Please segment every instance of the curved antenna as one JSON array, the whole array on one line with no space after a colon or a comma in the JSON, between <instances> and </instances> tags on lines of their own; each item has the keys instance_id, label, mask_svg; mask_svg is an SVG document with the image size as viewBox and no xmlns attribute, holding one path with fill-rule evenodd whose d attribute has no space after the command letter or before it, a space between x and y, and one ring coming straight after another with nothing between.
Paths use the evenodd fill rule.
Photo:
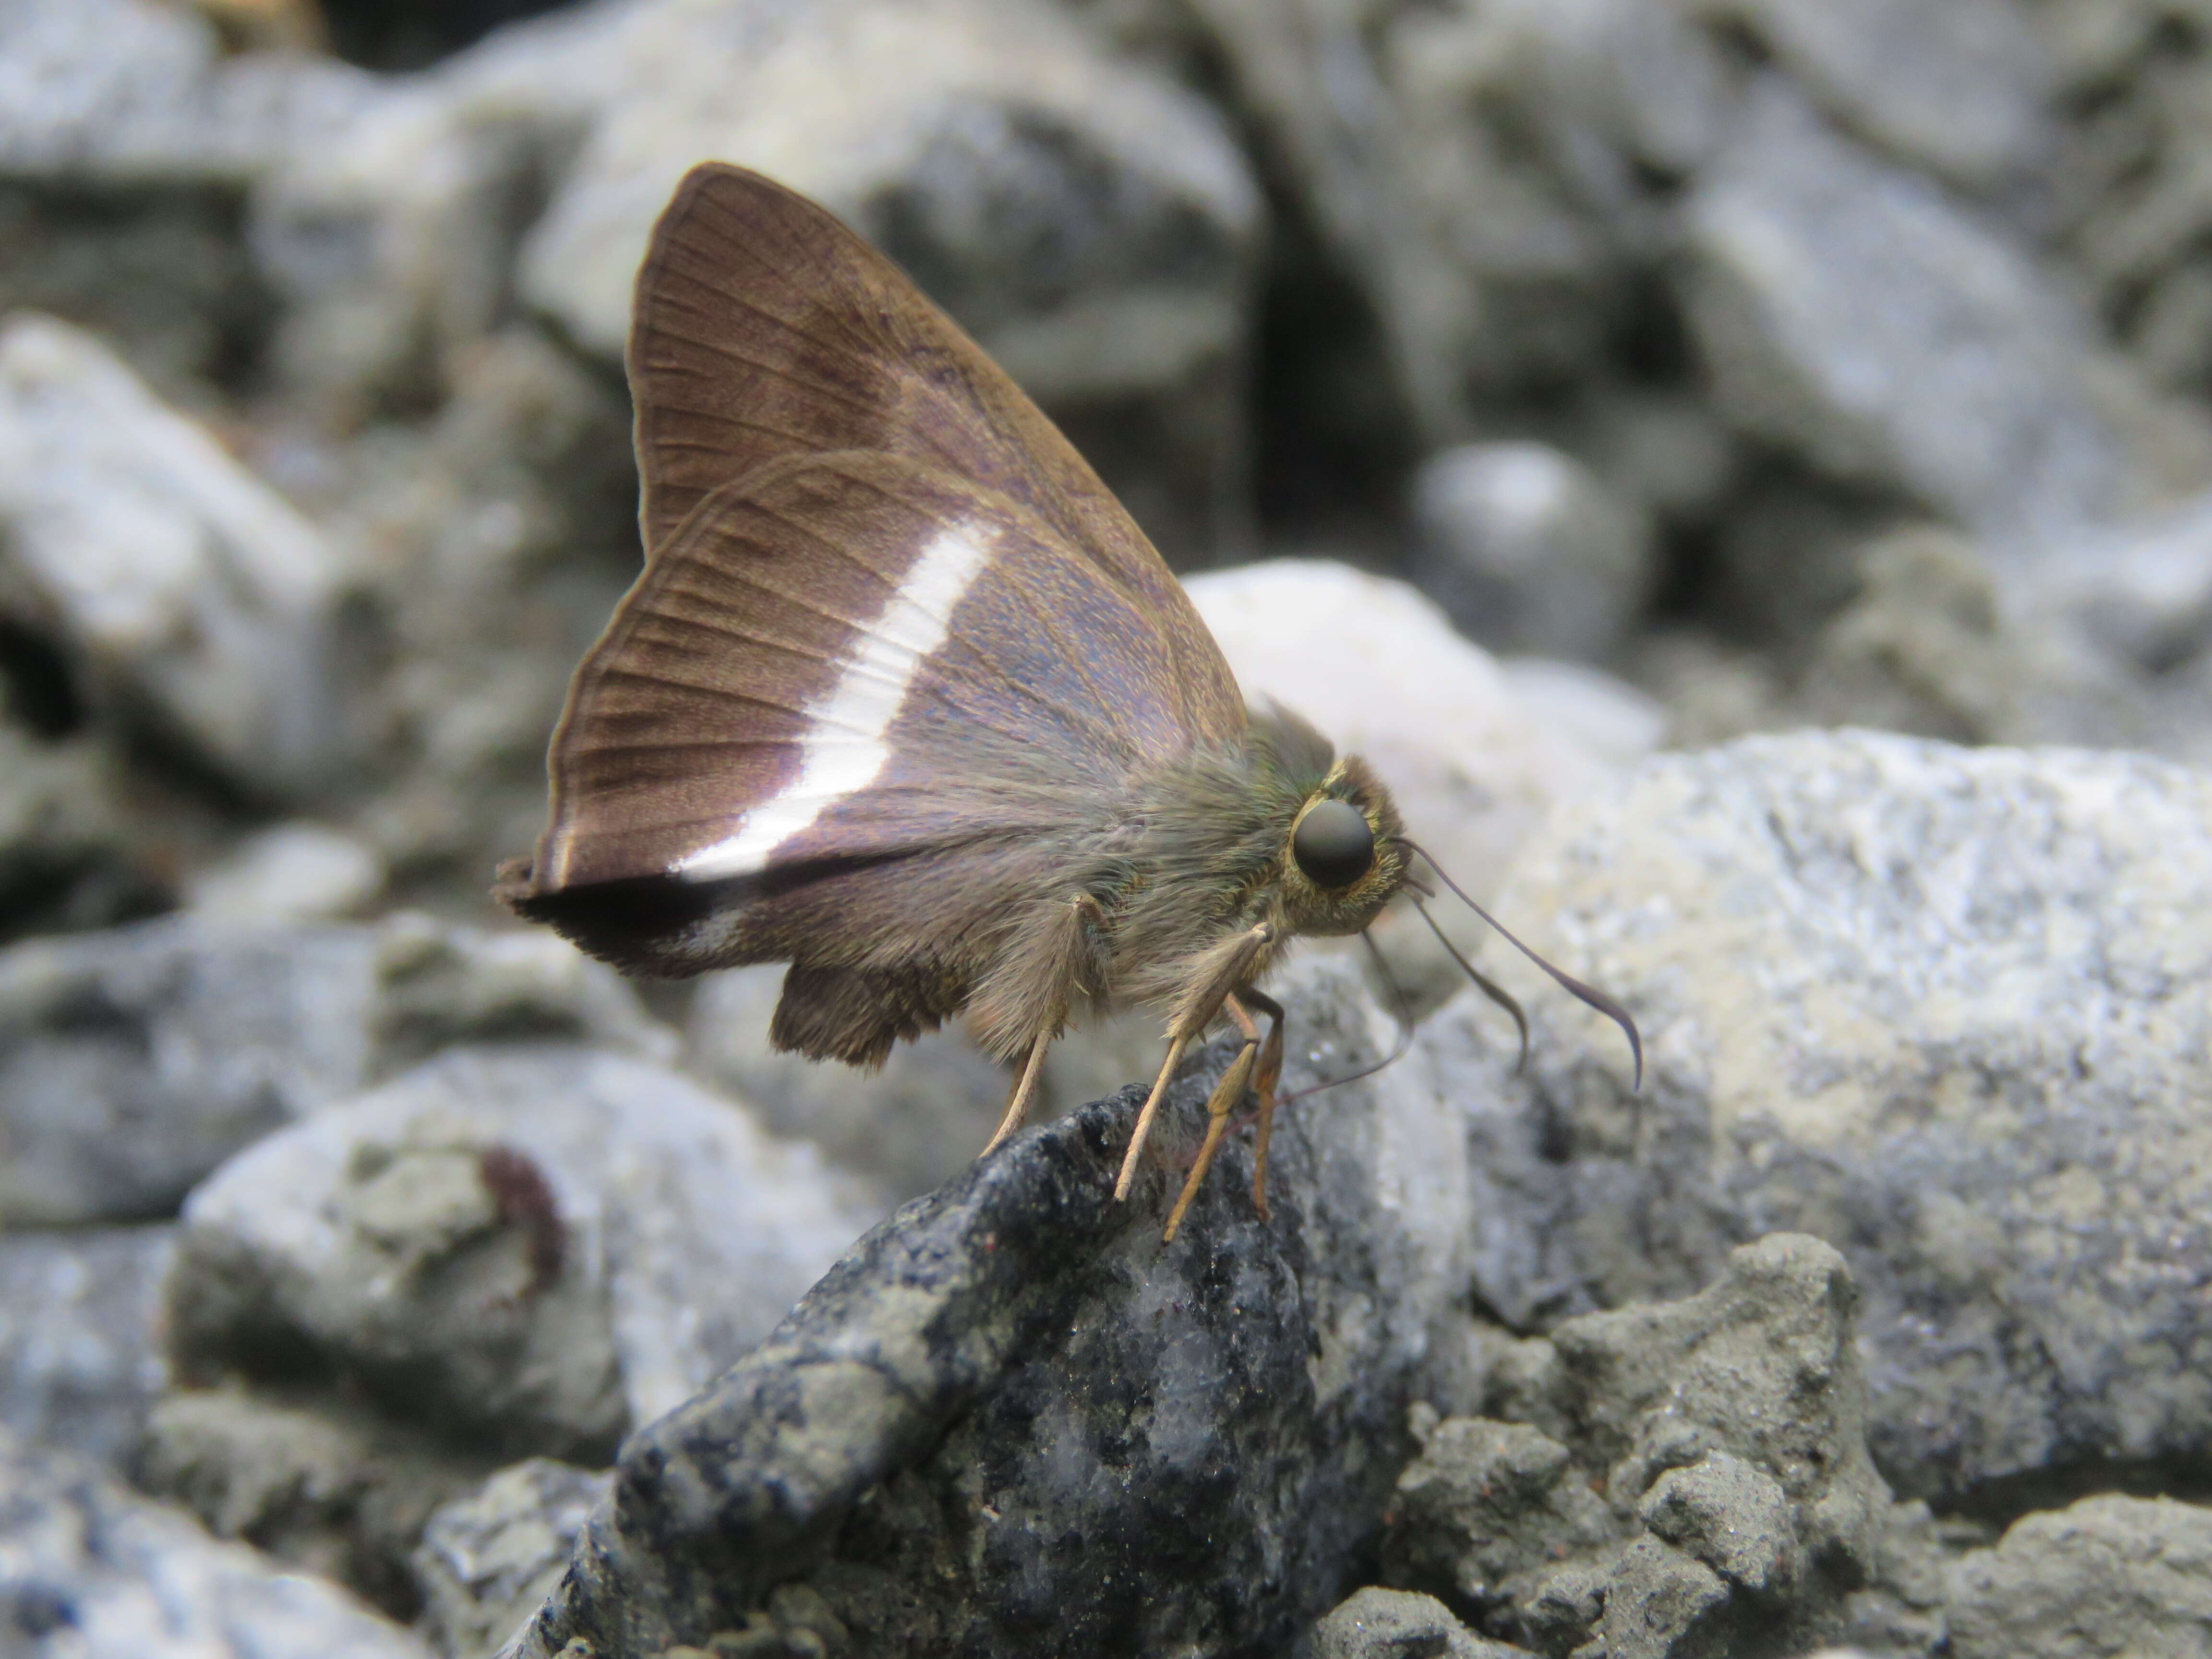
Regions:
<instances>
[{"instance_id":1,"label":"curved antenna","mask_svg":"<svg viewBox=\"0 0 2212 1659\"><path fill-rule=\"evenodd\" d=\"M1419 854L1437 877L1464 902L1489 926L1573 996L1617 1023L1629 1041L1634 1061L1633 1092L1640 1092L1643 1067L1643 1053L1640 1034L1632 1014L1613 998L1560 969L1522 942L1460 887L1425 849L1401 836L1401 843Z\"/></svg>"},{"instance_id":2,"label":"curved antenna","mask_svg":"<svg viewBox=\"0 0 2212 1659\"><path fill-rule=\"evenodd\" d=\"M1525 1069L1530 1048L1530 1030L1525 1012L1517 1000L1474 967L1446 935L1421 902L1416 899L1414 908L1453 961L1492 1002L1509 1013L1516 1024L1519 1037L1519 1050L1516 1069L1516 1073Z\"/></svg>"},{"instance_id":3,"label":"curved antenna","mask_svg":"<svg viewBox=\"0 0 2212 1659\"><path fill-rule=\"evenodd\" d=\"M1389 970L1387 962L1368 932L1363 929L1358 935L1372 958L1379 974L1392 994L1400 1028L1399 1036L1391 1051L1381 1060L1344 1076L1324 1080L1278 1098L1278 1108L1337 1086L1370 1077L1402 1058L1411 1047L1416 1024L1408 997Z\"/></svg>"}]
</instances>

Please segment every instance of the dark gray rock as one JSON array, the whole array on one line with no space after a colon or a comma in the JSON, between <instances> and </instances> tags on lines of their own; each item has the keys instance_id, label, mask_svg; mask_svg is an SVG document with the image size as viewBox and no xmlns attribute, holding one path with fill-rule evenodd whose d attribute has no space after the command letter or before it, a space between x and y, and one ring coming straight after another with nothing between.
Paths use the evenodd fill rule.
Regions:
<instances>
[{"instance_id":1,"label":"dark gray rock","mask_svg":"<svg viewBox=\"0 0 2212 1659\"><path fill-rule=\"evenodd\" d=\"M606 1498L612 1478L604 1471L586 1470L543 1458L529 1460L499 1471L478 1488L451 1501L432 1516L413 1560L429 1627L450 1659L481 1659L518 1630L555 1589L591 1510Z\"/></svg>"},{"instance_id":2,"label":"dark gray rock","mask_svg":"<svg viewBox=\"0 0 2212 1659\"><path fill-rule=\"evenodd\" d=\"M1354 1593L1317 1624L1312 1634L1312 1659L1507 1659L1525 1650L1482 1638L1471 1632L1436 1597L1371 1586Z\"/></svg>"},{"instance_id":3,"label":"dark gray rock","mask_svg":"<svg viewBox=\"0 0 2212 1659\"><path fill-rule=\"evenodd\" d=\"M476 1039L583 1037L662 1057L673 1053L675 1036L652 1021L617 977L544 933L487 933L402 913L374 927L250 925L185 915L75 937L30 940L0 953L0 1114L10 1153L0 1173L0 1219L9 1224L68 1224L171 1215L186 1191L241 1146L452 1043Z\"/></svg>"},{"instance_id":4,"label":"dark gray rock","mask_svg":"<svg viewBox=\"0 0 2212 1659\"><path fill-rule=\"evenodd\" d=\"M150 1656L188 1653L213 1659L427 1659L427 1650L412 1632L370 1612L333 1585L279 1567L248 1547L213 1540L185 1514L137 1493L65 1454L33 1449L0 1435L0 1607L7 1612L11 1659L149 1659Z\"/></svg>"},{"instance_id":5,"label":"dark gray rock","mask_svg":"<svg viewBox=\"0 0 2212 1659\"><path fill-rule=\"evenodd\" d=\"M167 1378L158 1339L161 1287L173 1255L173 1228L158 1227L0 1233L0 1425L29 1443L69 1450L102 1462L118 1463L135 1450L148 1409Z\"/></svg>"},{"instance_id":6,"label":"dark gray rock","mask_svg":"<svg viewBox=\"0 0 2212 1659\"><path fill-rule=\"evenodd\" d=\"M68 932L107 926L166 908L171 896L143 828L125 807L118 764L104 745L82 734L47 741L13 718L7 695L0 691L0 944L33 933Z\"/></svg>"},{"instance_id":7,"label":"dark gray rock","mask_svg":"<svg viewBox=\"0 0 2212 1659\"><path fill-rule=\"evenodd\" d=\"M1135 1090L1026 1133L940 1192L912 1203L862 1241L766 1342L702 1395L626 1443L611 1504L593 1518L569 1577L513 1654L551 1656L578 1638L604 1650L646 1652L738 1627L780 1583L811 1585L865 1654L1273 1653L1342 1593L1350 1551L1375 1532L1401 1451L1404 1403L1464 1274L1471 1199L1457 1107L1421 1066L1401 1066L1288 1109L1276 1135L1269 1222L1253 1211L1247 1147L1234 1139L1177 1242L1164 1247L1158 1227L1193 1142L1206 1068L1178 1085L1158 1157L1132 1204L1114 1205L1110 1187L1138 1099ZM1389 1029L1348 966L1322 959L1280 992L1292 1014L1291 1082L1358 1063L1387 1044Z\"/></svg>"},{"instance_id":8,"label":"dark gray rock","mask_svg":"<svg viewBox=\"0 0 2212 1659\"><path fill-rule=\"evenodd\" d=\"M1856 1291L1841 1255L1814 1238L1776 1235L1734 1252L1719 1282L1693 1298L1582 1316L1499 1358L1487 1385L1492 1418L1414 1419L1423 1449L1400 1479L1383 1558L1393 1582L1437 1593L1485 1628L1559 1656L1597 1640L1607 1656L1786 1655L1854 1632L1881 1607L1904 1614L1930 1598L1918 1506L1896 1507L1867 1455L1865 1382L1856 1346Z\"/></svg>"},{"instance_id":9,"label":"dark gray rock","mask_svg":"<svg viewBox=\"0 0 2212 1659\"><path fill-rule=\"evenodd\" d=\"M2193 1654L2203 1652L2212 1620L2212 1510L2172 1501L2110 1495L2082 1499L2064 1510L2032 1514L2014 1523L1995 1547L1966 1553L1952 1566L1948 1651L1962 1659L2086 1659L2118 1654Z\"/></svg>"},{"instance_id":10,"label":"dark gray rock","mask_svg":"<svg viewBox=\"0 0 2212 1659\"><path fill-rule=\"evenodd\" d=\"M2202 1058L2212 1047L2212 788L2203 773L2130 755L1979 749L1865 733L1807 733L1654 760L1621 794L1565 811L1524 859L1502 905L1533 921L1531 942L1623 999L1643 1022L1652 1069L1641 1100L1632 1099L1583 1025L1499 957L1494 969L1530 995L1537 1033L1524 1137L1546 1137L1556 1159L1498 1192L1560 1256L1493 1257L1481 1293L1517 1323L1530 1300L1512 1279L1548 1261L1541 1283L1587 1285L1607 1304L1691 1289L1715 1273L1735 1241L1779 1226L1819 1233L1846 1253L1863 1289L1874 1452L1893 1486L1931 1498L2030 1470L2203 1455L2212 1441L2212 1404L2190 1359L2207 1334L2193 1265L2212 1253L2212 1147L2197 1101Z\"/></svg>"}]
</instances>

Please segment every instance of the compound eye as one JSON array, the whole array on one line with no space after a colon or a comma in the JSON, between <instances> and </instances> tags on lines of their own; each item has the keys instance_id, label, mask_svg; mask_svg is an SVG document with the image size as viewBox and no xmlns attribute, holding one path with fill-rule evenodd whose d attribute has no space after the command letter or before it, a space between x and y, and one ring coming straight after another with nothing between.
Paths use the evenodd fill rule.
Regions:
<instances>
[{"instance_id":1,"label":"compound eye","mask_svg":"<svg viewBox=\"0 0 2212 1659\"><path fill-rule=\"evenodd\" d=\"M1298 822L1292 838L1292 854L1301 872L1316 885L1327 890L1349 886L1367 874L1374 864L1375 847L1373 833L1364 814L1346 801L1326 798L1310 807Z\"/></svg>"}]
</instances>

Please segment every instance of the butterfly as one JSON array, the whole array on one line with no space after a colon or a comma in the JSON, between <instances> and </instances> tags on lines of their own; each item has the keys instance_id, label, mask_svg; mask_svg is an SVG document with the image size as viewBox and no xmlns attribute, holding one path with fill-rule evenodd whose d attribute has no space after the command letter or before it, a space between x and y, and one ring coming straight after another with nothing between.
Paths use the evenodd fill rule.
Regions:
<instances>
[{"instance_id":1,"label":"butterfly","mask_svg":"<svg viewBox=\"0 0 2212 1659\"><path fill-rule=\"evenodd\" d=\"M629 358L646 566L575 674L549 751L550 820L532 856L502 866L499 897L623 969L674 977L758 961L789 963L770 1033L778 1048L865 1066L956 1014L1015 1077L994 1148L1024 1123L1051 1044L1085 1012L1140 1005L1164 1015L1167 1052L1129 1140L1115 1194L1127 1196L1168 1085L1188 1048L1224 1018L1243 1039L1207 1102L1207 1133L1165 1228L1172 1239L1248 1091L1257 1097L1254 1203L1267 1212L1267 1153L1283 1066L1284 1011L1257 986L1294 939L1359 933L1413 878L1413 848L1382 781L1285 708L1248 708L1218 647L1163 559L1073 447L988 356L881 253L809 199L744 167L708 162L686 175L657 224L637 278Z\"/></svg>"}]
</instances>

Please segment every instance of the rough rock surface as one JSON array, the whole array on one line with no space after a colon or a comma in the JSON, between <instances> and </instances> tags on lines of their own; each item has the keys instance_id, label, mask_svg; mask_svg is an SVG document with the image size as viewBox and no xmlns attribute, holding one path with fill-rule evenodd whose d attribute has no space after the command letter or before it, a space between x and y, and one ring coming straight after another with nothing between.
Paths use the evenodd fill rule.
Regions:
<instances>
[{"instance_id":1,"label":"rough rock surface","mask_svg":"<svg viewBox=\"0 0 2212 1659\"><path fill-rule=\"evenodd\" d=\"M29 1444L70 1450L103 1462L119 1462L136 1448L149 1405L167 1379L158 1340L161 1287L173 1255L172 1227L0 1232L0 1425Z\"/></svg>"},{"instance_id":2,"label":"rough rock surface","mask_svg":"<svg viewBox=\"0 0 2212 1659\"><path fill-rule=\"evenodd\" d=\"M2172 1501L2109 1495L2082 1499L2063 1510L2029 1515L2014 1524L1995 1547L1966 1553L1951 1567L1948 1651L1964 1659L2083 1659L2101 1655L2201 1652L2212 1621L2212 1510Z\"/></svg>"},{"instance_id":3,"label":"rough rock surface","mask_svg":"<svg viewBox=\"0 0 2212 1659\"><path fill-rule=\"evenodd\" d=\"M101 933L28 941L0 954L0 1111L10 1155L0 1171L0 1218L14 1226L135 1219L171 1214L186 1190L244 1145L451 1043L477 1039L579 1038L666 1057L676 1042L614 975L544 935L486 933L399 913L373 927L247 925L179 916Z\"/></svg>"},{"instance_id":4,"label":"rough rock surface","mask_svg":"<svg viewBox=\"0 0 2212 1659\"><path fill-rule=\"evenodd\" d=\"M482 1659L519 1629L554 1590L592 1508L605 1498L611 1483L610 1475L539 1458L503 1468L477 1489L445 1505L431 1517L414 1559L416 1577L422 1587L428 1622L443 1650L455 1659Z\"/></svg>"},{"instance_id":5,"label":"rough rock surface","mask_svg":"<svg viewBox=\"0 0 2212 1659\"><path fill-rule=\"evenodd\" d=\"M1352 1595L1316 1625L1312 1635L1313 1659L1509 1659L1521 1650L1474 1636L1437 1598L1417 1593L1370 1586Z\"/></svg>"},{"instance_id":6,"label":"rough rock surface","mask_svg":"<svg viewBox=\"0 0 2212 1659\"><path fill-rule=\"evenodd\" d=\"M1493 1410L1522 1420L1421 1417L1422 1453L1401 1476L1383 1559L1395 1581L1442 1594L1487 1629L1560 1656L1596 1641L1607 1655L1798 1653L1870 1616L1872 1597L1901 1609L1934 1599L1927 1568L1898 1572L1895 1534L1910 1541L1925 1516L1917 1504L1897 1511L1866 1450L1866 1389L1856 1346L1856 1291L1841 1255L1816 1239L1778 1234L1734 1252L1720 1280L1692 1299L1582 1316L1506 1353L1488 1382Z\"/></svg>"},{"instance_id":7,"label":"rough rock surface","mask_svg":"<svg viewBox=\"0 0 2212 1659\"><path fill-rule=\"evenodd\" d=\"M1686 1291L1707 1279L1735 1241L1780 1227L1817 1232L1846 1252L1863 1288L1875 1455L1894 1486L1930 1496L2027 1470L2203 1455L2212 1437L2212 1410L2192 1357L2209 1338L2196 1267L2207 1257L2209 1149L2196 1086L2212 1042L2212 787L2202 774L2136 757L2060 750L1963 750L1896 737L1843 732L1759 739L1650 762L1626 792L1563 813L1503 902L1537 922L1533 942L1621 998L1644 1022L1651 1069L1644 1098L1632 1102L1601 1049L1552 1029L1557 1002L1538 1000L1532 1115L1564 1183L1559 1208L1540 1221L1605 1302ZM1491 964L1512 984L1536 985L1499 956Z\"/></svg>"},{"instance_id":8,"label":"rough rock surface","mask_svg":"<svg viewBox=\"0 0 2212 1659\"><path fill-rule=\"evenodd\" d=\"M797 1580L818 1593L863 1653L1272 1652L1341 1594L1344 1550L1374 1528L1399 1459L1405 1400L1464 1270L1471 1196L1456 1110L1419 1068L1396 1068L1287 1110L1274 1142L1269 1223L1253 1211L1247 1146L1233 1139L1179 1239L1163 1247L1158 1229L1207 1079L1203 1068L1178 1085L1170 1129L1134 1203L1112 1204L1112 1178L1138 1102L1133 1091L1033 1131L868 1235L765 1343L705 1392L625 1444L611 1504L594 1516L572 1573L514 1654L550 1656L580 1637L607 1650L646 1652L738 1626L777 1584ZM1323 958L1281 990L1295 1019L1290 1079L1353 1063L1387 1045L1389 1028L1347 968ZM1171 1598L1153 1593L1164 1572L1182 1588Z\"/></svg>"},{"instance_id":9,"label":"rough rock surface","mask_svg":"<svg viewBox=\"0 0 2212 1659\"><path fill-rule=\"evenodd\" d=\"M40 1450L0 1436L0 1599L9 1620L9 1652L31 1659L149 1659L149 1656L186 1653L214 1659L427 1659L428 1650L413 1633L371 1613L342 1591L305 1575L281 1571L245 1547L213 1540L185 1516L143 1498L64 1454Z\"/></svg>"},{"instance_id":10,"label":"rough rock surface","mask_svg":"<svg viewBox=\"0 0 2212 1659\"><path fill-rule=\"evenodd\" d=\"M605 1455L627 1428L666 1412L758 1341L868 1220L809 1148L774 1141L738 1108L655 1066L616 1055L549 1044L455 1049L364 1097L324 1110L245 1152L195 1191L186 1207L171 1296L172 1346L183 1376L285 1378L308 1363L344 1395L362 1394L393 1418L514 1454Z\"/></svg>"}]
</instances>

